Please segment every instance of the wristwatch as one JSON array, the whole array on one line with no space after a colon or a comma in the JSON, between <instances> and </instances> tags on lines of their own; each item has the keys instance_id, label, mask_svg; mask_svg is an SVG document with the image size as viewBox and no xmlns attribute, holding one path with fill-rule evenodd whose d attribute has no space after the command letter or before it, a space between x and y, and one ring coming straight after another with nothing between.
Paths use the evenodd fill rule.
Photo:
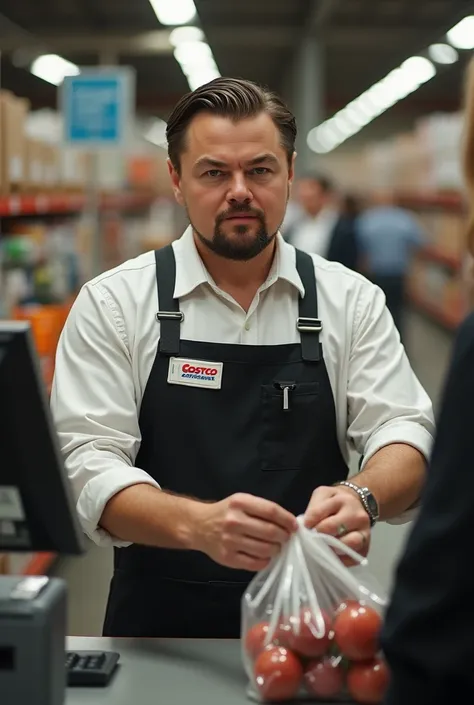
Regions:
<instances>
[{"instance_id":1,"label":"wristwatch","mask_svg":"<svg viewBox=\"0 0 474 705\"><path fill-rule=\"evenodd\" d=\"M339 485L348 487L357 493L366 511L369 516L371 527L373 527L380 517L378 502L368 488L364 487L360 487L348 481L337 482L335 486Z\"/></svg>"}]
</instances>

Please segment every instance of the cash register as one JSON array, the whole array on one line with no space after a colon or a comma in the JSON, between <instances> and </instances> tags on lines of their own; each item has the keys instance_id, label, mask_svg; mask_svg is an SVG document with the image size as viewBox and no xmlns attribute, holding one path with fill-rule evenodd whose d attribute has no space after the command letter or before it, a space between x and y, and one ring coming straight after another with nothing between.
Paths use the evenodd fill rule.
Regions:
<instances>
[{"instance_id":1,"label":"cash register","mask_svg":"<svg viewBox=\"0 0 474 705\"><path fill-rule=\"evenodd\" d=\"M79 555L85 551L85 543L77 515L69 481L63 465L30 329L29 323L2 321L0 329L0 552L53 552L59 555ZM102 686L107 684L117 668L119 654L110 652L66 652L67 590L63 580L46 576L0 576L0 700L3 705L63 705L67 686Z\"/></svg>"}]
</instances>

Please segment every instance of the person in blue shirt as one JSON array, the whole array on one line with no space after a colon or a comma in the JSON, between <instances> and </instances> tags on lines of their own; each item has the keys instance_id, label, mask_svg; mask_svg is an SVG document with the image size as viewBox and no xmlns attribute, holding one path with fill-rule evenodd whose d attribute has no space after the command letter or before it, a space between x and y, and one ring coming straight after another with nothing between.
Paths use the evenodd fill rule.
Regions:
<instances>
[{"instance_id":1,"label":"person in blue shirt","mask_svg":"<svg viewBox=\"0 0 474 705\"><path fill-rule=\"evenodd\" d=\"M363 273L384 291L388 308L403 339L403 317L405 306L406 279L414 252L423 245L424 239L422 230L414 215L408 211L396 205L393 194L388 191L376 193L372 205L357 218L356 231Z\"/></svg>"}]
</instances>

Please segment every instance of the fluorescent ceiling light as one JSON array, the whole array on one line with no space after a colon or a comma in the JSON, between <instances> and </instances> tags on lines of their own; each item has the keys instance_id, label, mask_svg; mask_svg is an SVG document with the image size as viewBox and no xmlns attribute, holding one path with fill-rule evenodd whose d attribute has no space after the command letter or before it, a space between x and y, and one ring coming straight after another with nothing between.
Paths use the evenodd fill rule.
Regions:
<instances>
[{"instance_id":1,"label":"fluorescent ceiling light","mask_svg":"<svg viewBox=\"0 0 474 705\"><path fill-rule=\"evenodd\" d=\"M338 139L327 133L321 133L318 128L314 128L308 133L307 142L308 146L312 151L320 153L326 153L332 150L336 146Z\"/></svg>"},{"instance_id":2,"label":"fluorescent ceiling light","mask_svg":"<svg viewBox=\"0 0 474 705\"><path fill-rule=\"evenodd\" d=\"M400 67L396 68L333 116L309 132L307 139L307 143L310 149L318 153L326 153L336 148L350 137L358 133L362 128L395 104L417 89L436 75L436 68L430 60L421 56L414 56L407 59Z\"/></svg>"},{"instance_id":3,"label":"fluorescent ceiling light","mask_svg":"<svg viewBox=\"0 0 474 705\"><path fill-rule=\"evenodd\" d=\"M208 65L211 61L214 62L212 52L208 44L204 42L187 42L178 45L173 52L176 59L181 66L185 66Z\"/></svg>"},{"instance_id":4,"label":"fluorescent ceiling light","mask_svg":"<svg viewBox=\"0 0 474 705\"><path fill-rule=\"evenodd\" d=\"M157 146L161 146L162 147L166 146L166 132L167 124L162 120L157 118L151 125L145 134L145 139L150 142Z\"/></svg>"},{"instance_id":5,"label":"fluorescent ceiling light","mask_svg":"<svg viewBox=\"0 0 474 705\"><path fill-rule=\"evenodd\" d=\"M217 68L208 67L210 68L203 70L198 70L188 75L187 78L189 86L192 91L209 82L221 76Z\"/></svg>"},{"instance_id":6,"label":"fluorescent ceiling light","mask_svg":"<svg viewBox=\"0 0 474 705\"><path fill-rule=\"evenodd\" d=\"M39 56L31 66L30 70L32 74L54 85L59 86L63 81L66 76L80 75L80 71L79 67L58 55L52 54Z\"/></svg>"},{"instance_id":7,"label":"fluorescent ceiling light","mask_svg":"<svg viewBox=\"0 0 474 705\"><path fill-rule=\"evenodd\" d=\"M150 3L160 23L169 26L174 26L185 25L195 19L196 15L196 8L193 0L150 0Z\"/></svg>"},{"instance_id":8,"label":"fluorescent ceiling light","mask_svg":"<svg viewBox=\"0 0 474 705\"><path fill-rule=\"evenodd\" d=\"M171 31L169 38L169 40L172 46L176 47L181 44L191 42L197 42L204 41L204 33L200 28L192 26L185 27L179 27Z\"/></svg>"},{"instance_id":9,"label":"fluorescent ceiling light","mask_svg":"<svg viewBox=\"0 0 474 705\"><path fill-rule=\"evenodd\" d=\"M195 40L193 41L180 41L176 46L173 53L183 72L186 77L191 90L195 90L201 86L220 76L220 74L210 47L204 40ZM180 35L182 37L187 35Z\"/></svg>"},{"instance_id":10,"label":"fluorescent ceiling light","mask_svg":"<svg viewBox=\"0 0 474 705\"><path fill-rule=\"evenodd\" d=\"M413 56L406 60L401 66L402 70L406 73L410 81L412 80L416 84L421 85L433 78L436 73L436 69L431 61L425 57L417 56Z\"/></svg>"},{"instance_id":11,"label":"fluorescent ceiling light","mask_svg":"<svg viewBox=\"0 0 474 705\"><path fill-rule=\"evenodd\" d=\"M439 43L430 46L428 50L429 55L432 60L440 64L453 64L459 59L459 55L455 48L447 44Z\"/></svg>"},{"instance_id":12,"label":"fluorescent ceiling light","mask_svg":"<svg viewBox=\"0 0 474 705\"><path fill-rule=\"evenodd\" d=\"M474 16L468 16L462 20L447 33L447 38L451 45L459 49L469 50L474 48Z\"/></svg>"}]
</instances>

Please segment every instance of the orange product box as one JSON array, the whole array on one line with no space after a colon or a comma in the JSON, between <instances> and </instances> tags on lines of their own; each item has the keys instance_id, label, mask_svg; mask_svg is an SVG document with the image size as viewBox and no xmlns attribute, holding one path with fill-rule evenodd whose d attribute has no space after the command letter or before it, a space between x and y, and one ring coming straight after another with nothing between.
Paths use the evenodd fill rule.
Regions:
<instances>
[{"instance_id":1,"label":"orange product box","mask_svg":"<svg viewBox=\"0 0 474 705\"><path fill-rule=\"evenodd\" d=\"M31 324L33 337L36 345L37 351L40 357L54 357L62 326L64 322L62 308L57 306L53 305L49 306L16 307L13 313L14 317L18 320L29 321Z\"/></svg>"}]
</instances>

